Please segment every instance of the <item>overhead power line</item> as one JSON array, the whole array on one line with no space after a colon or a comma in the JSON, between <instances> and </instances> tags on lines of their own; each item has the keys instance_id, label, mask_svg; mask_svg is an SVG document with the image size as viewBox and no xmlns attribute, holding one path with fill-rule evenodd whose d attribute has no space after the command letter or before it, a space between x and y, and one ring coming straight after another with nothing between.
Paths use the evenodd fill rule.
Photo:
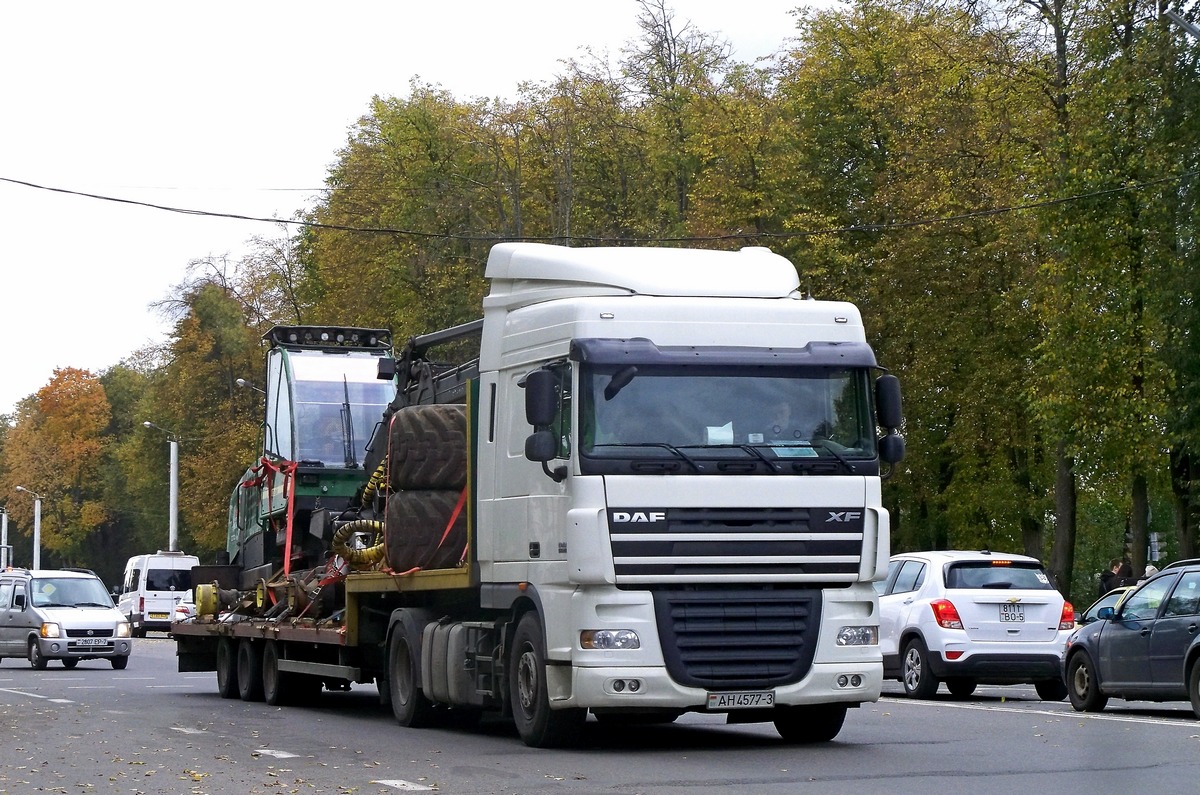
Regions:
<instances>
[{"instance_id":1,"label":"overhead power line","mask_svg":"<svg viewBox=\"0 0 1200 795\"><path fill-rule=\"evenodd\" d=\"M1180 181L1200 175L1200 171L1196 170L1070 196L1034 201L1022 204L983 209L947 216L874 224L862 224L816 230L787 232L741 232L704 236L628 238L613 238L571 235L523 236L521 240L532 242L550 242L567 240L592 243L691 243L754 239L786 240L825 235L853 233L874 233L951 223L1076 202L1124 192L1138 191L1163 184ZM458 234L380 227L366 227L291 219L271 218L224 212L184 208L51 186L0 176L0 181L39 190L187 215L369 234L476 242L496 242L512 240L512 236Z\"/></svg>"}]
</instances>

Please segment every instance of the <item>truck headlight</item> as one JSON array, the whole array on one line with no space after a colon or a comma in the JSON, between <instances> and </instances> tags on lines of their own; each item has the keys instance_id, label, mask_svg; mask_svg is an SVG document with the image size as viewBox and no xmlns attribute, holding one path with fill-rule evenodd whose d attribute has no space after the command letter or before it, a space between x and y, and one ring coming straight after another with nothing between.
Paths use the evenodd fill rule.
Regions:
<instances>
[{"instance_id":1,"label":"truck headlight","mask_svg":"<svg viewBox=\"0 0 1200 795\"><path fill-rule=\"evenodd\" d=\"M583 649L614 650L640 649L640 639L634 630L621 629L619 630L583 630L580 634L580 644Z\"/></svg>"},{"instance_id":2,"label":"truck headlight","mask_svg":"<svg viewBox=\"0 0 1200 795\"><path fill-rule=\"evenodd\" d=\"M61 637L61 629L60 624L48 622L42 624L40 628L40 635L44 638L57 638Z\"/></svg>"},{"instance_id":3,"label":"truck headlight","mask_svg":"<svg viewBox=\"0 0 1200 795\"><path fill-rule=\"evenodd\" d=\"M878 626L844 626L838 630L836 642L838 646L862 646L878 644Z\"/></svg>"},{"instance_id":4,"label":"truck headlight","mask_svg":"<svg viewBox=\"0 0 1200 795\"><path fill-rule=\"evenodd\" d=\"M126 621L117 622L115 636L119 638L127 638L131 637L131 633L130 624Z\"/></svg>"}]
</instances>

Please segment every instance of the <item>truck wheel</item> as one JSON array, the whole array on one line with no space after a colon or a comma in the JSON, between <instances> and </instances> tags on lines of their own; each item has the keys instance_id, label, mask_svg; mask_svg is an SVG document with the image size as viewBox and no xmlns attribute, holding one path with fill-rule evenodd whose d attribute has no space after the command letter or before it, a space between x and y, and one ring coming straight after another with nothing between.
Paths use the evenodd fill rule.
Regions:
<instances>
[{"instance_id":1,"label":"truck wheel","mask_svg":"<svg viewBox=\"0 0 1200 795\"><path fill-rule=\"evenodd\" d=\"M416 656L419 652L402 623L398 623L394 628L389 644L388 661L388 684L392 710L399 725L411 728L424 728L433 724L435 717L434 706L421 690Z\"/></svg>"},{"instance_id":2,"label":"truck wheel","mask_svg":"<svg viewBox=\"0 0 1200 795\"><path fill-rule=\"evenodd\" d=\"M550 708L546 675L546 658L542 625L536 613L531 611L522 616L514 633L511 657L509 661L509 694L514 721L522 740L531 747L562 747L574 744L581 733L587 713L585 709L574 708L554 710Z\"/></svg>"},{"instance_id":3,"label":"truck wheel","mask_svg":"<svg viewBox=\"0 0 1200 795\"><path fill-rule=\"evenodd\" d=\"M244 639L239 642L237 650L237 685L239 697L244 701L263 701L262 657L260 650L249 639Z\"/></svg>"},{"instance_id":4,"label":"truck wheel","mask_svg":"<svg viewBox=\"0 0 1200 795\"><path fill-rule=\"evenodd\" d=\"M238 696L237 677L236 651L232 641L226 638L220 638L218 642L216 653L216 666L218 693L222 698L231 699Z\"/></svg>"},{"instance_id":5,"label":"truck wheel","mask_svg":"<svg viewBox=\"0 0 1200 795\"><path fill-rule=\"evenodd\" d=\"M262 680L263 698L269 705L280 706L289 703L293 692L291 682L292 677L288 673L279 671L279 652L277 643L273 641L267 641L262 654Z\"/></svg>"},{"instance_id":6,"label":"truck wheel","mask_svg":"<svg viewBox=\"0 0 1200 795\"><path fill-rule=\"evenodd\" d=\"M843 726L848 707L843 704L821 704L823 705L780 707L776 708L773 722L778 732L786 742L796 744L808 744L832 741L838 734Z\"/></svg>"},{"instance_id":7,"label":"truck wheel","mask_svg":"<svg viewBox=\"0 0 1200 795\"><path fill-rule=\"evenodd\" d=\"M30 639L28 649L28 658L32 668L36 670L45 670L48 662L46 657L41 653L40 648L36 640Z\"/></svg>"},{"instance_id":8,"label":"truck wheel","mask_svg":"<svg viewBox=\"0 0 1200 795\"><path fill-rule=\"evenodd\" d=\"M1105 708L1108 698L1100 690L1094 667L1090 658L1084 651L1073 655L1068 664L1066 680L1069 698L1072 706L1077 712L1100 712Z\"/></svg>"},{"instance_id":9,"label":"truck wheel","mask_svg":"<svg viewBox=\"0 0 1200 795\"><path fill-rule=\"evenodd\" d=\"M918 638L914 638L906 645L902 660L902 680L906 694L911 698L926 699L932 698L937 692L939 681L930 669L929 664L929 653L924 643Z\"/></svg>"},{"instance_id":10,"label":"truck wheel","mask_svg":"<svg viewBox=\"0 0 1200 795\"><path fill-rule=\"evenodd\" d=\"M125 655L123 656L110 657L110 662L114 670L123 670L127 668L129 656Z\"/></svg>"}]
</instances>

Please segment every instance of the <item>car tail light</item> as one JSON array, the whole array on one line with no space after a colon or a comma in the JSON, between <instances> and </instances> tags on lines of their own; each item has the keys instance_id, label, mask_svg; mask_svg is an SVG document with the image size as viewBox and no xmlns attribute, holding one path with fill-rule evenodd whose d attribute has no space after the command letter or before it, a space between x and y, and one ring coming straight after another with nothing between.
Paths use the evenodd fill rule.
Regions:
<instances>
[{"instance_id":1,"label":"car tail light","mask_svg":"<svg viewBox=\"0 0 1200 795\"><path fill-rule=\"evenodd\" d=\"M1075 623L1073 606L1068 602L1064 601L1060 619L1059 630L1069 630L1074 628Z\"/></svg>"},{"instance_id":2,"label":"car tail light","mask_svg":"<svg viewBox=\"0 0 1200 795\"><path fill-rule=\"evenodd\" d=\"M951 629L963 629L963 625L960 617L954 605L949 600L941 599L931 601L931 607L934 614L935 620L941 627Z\"/></svg>"},{"instance_id":3,"label":"car tail light","mask_svg":"<svg viewBox=\"0 0 1200 795\"><path fill-rule=\"evenodd\" d=\"M138 613L145 613L144 601L145 601L144 597L139 597L138 608Z\"/></svg>"}]
</instances>

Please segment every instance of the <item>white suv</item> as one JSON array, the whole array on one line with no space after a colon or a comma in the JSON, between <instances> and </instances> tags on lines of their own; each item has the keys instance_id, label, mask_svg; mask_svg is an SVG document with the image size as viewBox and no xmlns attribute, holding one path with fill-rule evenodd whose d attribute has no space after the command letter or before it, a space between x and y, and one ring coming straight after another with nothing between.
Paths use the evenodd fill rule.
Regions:
<instances>
[{"instance_id":1,"label":"white suv","mask_svg":"<svg viewBox=\"0 0 1200 795\"><path fill-rule=\"evenodd\" d=\"M893 555L885 582L875 584L880 593L880 645L884 662L884 676L902 681L907 696L930 699L944 680L953 696L968 697L979 683L994 684L1032 683L1043 700L1062 700L1068 694L1060 672L1066 639L1074 628L1074 609L1054 587L1039 560L1031 557L988 552L938 551Z\"/></svg>"}]
</instances>

